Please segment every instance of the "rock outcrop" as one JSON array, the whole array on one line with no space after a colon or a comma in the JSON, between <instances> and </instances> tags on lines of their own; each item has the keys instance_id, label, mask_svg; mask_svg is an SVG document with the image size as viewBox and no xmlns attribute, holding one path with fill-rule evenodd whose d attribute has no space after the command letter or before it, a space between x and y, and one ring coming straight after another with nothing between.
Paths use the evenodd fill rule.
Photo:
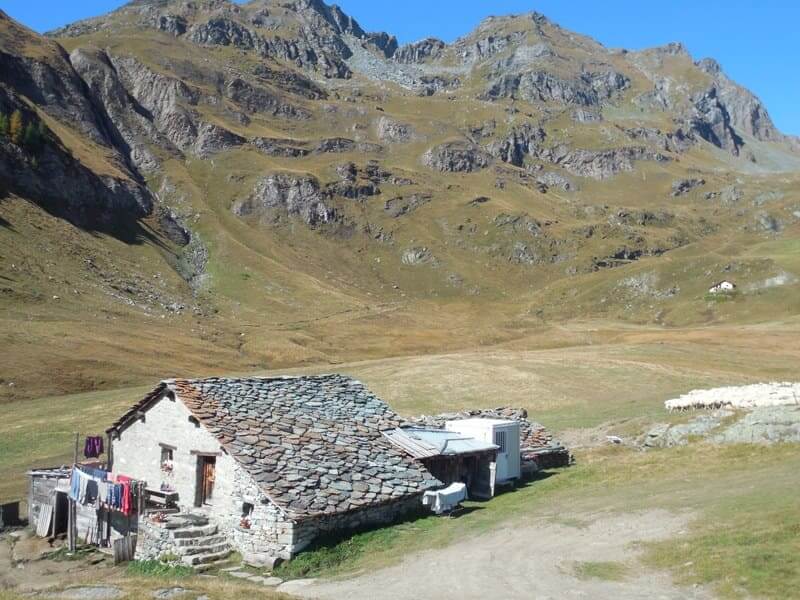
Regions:
<instances>
[{"instance_id":1,"label":"rock outcrop","mask_svg":"<svg viewBox=\"0 0 800 600\"><path fill-rule=\"evenodd\" d=\"M153 196L143 184L129 178L96 174L76 160L54 141L47 144L35 157L8 141L0 141L0 181L4 182L4 190L35 201L49 212L82 228L126 236L124 230L131 228L136 220L147 215L153 210Z\"/></svg>"},{"instance_id":2,"label":"rock outcrop","mask_svg":"<svg viewBox=\"0 0 800 600\"><path fill-rule=\"evenodd\" d=\"M725 105L719 100L717 88L713 87L693 99L693 110L688 119L688 126L693 133L717 147L727 150L737 156L744 142L734 128L730 116Z\"/></svg>"},{"instance_id":3,"label":"rock outcrop","mask_svg":"<svg viewBox=\"0 0 800 600\"><path fill-rule=\"evenodd\" d=\"M640 444L645 448L660 448L689 445L693 440L701 439L719 444L759 444L792 443L800 442L800 406L771 406L754 408L743 414L729 409L719 409L692 418L688 423L678 424L657 424L644 434Z\"/></svg>"},{"instance_id":4,"label":"rock outcrop","mask_svg":"<svg viewBox=\"0 0 800 600\"><path fill-rule=\"evenodd\" d=\"M337 215L333 207L328 203L326 195L322 192L318 181L310 175L300 176L287 173L272 173L257 181L251 194L247 199L235 203L233 207L234 214L244 217L256 214L268 221L277 221L283 216L297 216L311 228L335 221Z\"/></svg>"},{"instance_id":5,"label":"rock outcrop","mask_svg":"<svg viewBox=\"0 0 800 600\"><path fill-rule=\"evenodd\" d=\"M422 157L422 163L433 169L443 172L473 172L488 167L492 157L480 148L468 142L448 142L429 149Z\"/></svg>"},{"instance_id":6,"label":"rock outcrop","mask_svg":"<svg viewBox=\"0 0 800 600\"><path fill-rule=\"evenodd\" d=\"M430 202L433 195L426 193L416 193L408 196L400 196L389 199L385 202L384 207L385 213L394 219L413 212L422 206Z\"/></svg>"},{"instance_id":7,"label":"rock outcrop","mask_svg":"<svg viewBox=\"0 0 800 600\"><path fill-rule=\"evenodd\" d=\"M408 124L399 122L384 116L377 120L376 127L378 138L383 141L395 143L403 143L411 141L414 136L413 128Z\"/></svg>"},{"instance_id":8,"label":"rock outcrop","mask_svg":"<svg viewBox=\"0 0 800 600\"><path fill-rule=\"evenodd\" d=\"M689 179L681 179L673 182L671 188L671 195L675 197L683 195L696 188L705 185L705 180L701 178L691 178Z\"/></svg>"},{"instance_id":9,"label":"rock outcrop","mask_svg":"<svg viewBox=\"0 0 800 600\"><path fill-rule=\"evenodd\" d=\"M427 247L413 247L405 250L402 254L401 261L404 265L415 266L425 265L436 266L438 263L437 259Z\"/></svg>"},{"instance_id":10,"label":"rock outcrop","mask_svg":"<svg viewBox=\"0 0 800 600\"><path fill-rule=\"evenodd\" d=\"M446 46L444 42L436 38L428 38L399 47L392 57L394 61L401 63L422 63L429 59L435 59L441 56Z\"/></svg>"},{"instance_id":11,"label":"rock outcrop","mask_svg":"<svg viewBox=\"0 0 800 600\"><path fill-rule=\"evenodd\" d=\"M585 72L573 79L565 79L545 71L534 71L517 74L506 74L493 81L485 93L486 99L509 98L524 100L530 102L550 102L591 107L596 106L612 98L630 85L630 81L625 75L612 70L599 72Z\"/></svg>"},{"instance_id":12,"label":"rock outcrop","mask_svg":"<svg viewBox=\"0 0 800 600\"><path fill-rule=\"evenodd\" d=\"M0 184L3 192L11 192L34 201L50 212L80 227L106 231L115 235L128 236L135 228L135 221L151 213L153 200L134 164L124 141L105 108L92 94L72 65L66 53L60 46L39 37L16 24L0 11L0 23L4 36L0 45L0 112L10 116L15 110L29 127L42 123L39 143L32 145L6 134L0 136ZM85 136L84 145L99 155L96 160L101 168L93 169L73 153L69 146L71 135ZM44 125L42 115L67 125L68 135L51 131Z\"/></svg>"},{"instance_id":13,"label":"rock outcrop","mask_svg":"<svg viewBox=\"0 0 800 600\"><path fill-rule=\"evenodd\" d=\"M659 152L643 147L636 146L596 151L581 149L570 149L563 145L559 145L555 147L546 149L539 153L539 157L559 166L576 175L598 179L606 179L620 172L633 170L635 161L642 160L649 160L661 162L669 161L669 158Z\"/></svg>"},{"instance_id":14,"label":"rock outcrop","mask_svg":"<svg viewBox=\"0 0 800 600\"><path fill-rule=\"evenodd\" d=\"M714 78L713 93L727 114L731 126L740 134L751 136L758 140L765 141L774 141L781 140L785 137L778 132L765 108L759 99L749 91L730 80L722 71L721 67L714 59L706 58L695 64L703 71Z\"/></svg>"},{"instance_id":15,"label":"rock outcrop","mask_svg":"<svg viewBox=\"0 0 800 600\"><path fill-rule=\"evenodd\" d=\"M516 166L521 167L526 156L537 154L546 136L545 132L541 127L537 127L530 124L526 124L521 127L513 129L505 138L491 143L487 149L490 154L498 158L502 161Z\"/></svg>"},{"instance_id":16,"label":"rock outcrop","mask_svg":"<svg viewBox=\"0 0 800 600\"><path fill-rule=\"evenodd\" d=\"M70 55L71 64L83 79L96 98L100 100L105 108L121 142L126 148L131 161L141 171L153 171L161 164L150 148L149 144L160 146L169 145L168 141L161 133L144 110L128 92L120 81L116 71L107 54L102 50L78 48Z\"/></svg>"}]
</instances>

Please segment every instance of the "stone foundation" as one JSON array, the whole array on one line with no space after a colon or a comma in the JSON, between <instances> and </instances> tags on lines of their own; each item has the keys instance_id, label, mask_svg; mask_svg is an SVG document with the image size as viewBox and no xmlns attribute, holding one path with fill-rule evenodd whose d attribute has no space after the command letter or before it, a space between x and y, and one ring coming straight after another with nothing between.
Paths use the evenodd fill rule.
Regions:
<instances>
[{"instance_id":1,"label":"stone foundation","mask_svg":"<svg viewBox=\"0 0 800 600\"><path fill-rule=\"evenodd\" d=\"M297 554L322 535L338 532L352 532L376 526L392 524L422 510L421 493L381 505L373 506L367 506L361 509L345 513L308 519L295 524L294 529L294 541L291 551L292 556Z\"/></svg>"},{"instance_id":2,"label":"stone foundation","mask_svg":"<svg viewBox=\"0 0 800 600\"><path fill-rule=\"evenodd\" d=\"M153 523L145 519L139 521L137 541L135 555L135 560L158 560L165 555L177 555L178 551L174 541L167 528L162 523Z\"/></svg>"}]
</instances>

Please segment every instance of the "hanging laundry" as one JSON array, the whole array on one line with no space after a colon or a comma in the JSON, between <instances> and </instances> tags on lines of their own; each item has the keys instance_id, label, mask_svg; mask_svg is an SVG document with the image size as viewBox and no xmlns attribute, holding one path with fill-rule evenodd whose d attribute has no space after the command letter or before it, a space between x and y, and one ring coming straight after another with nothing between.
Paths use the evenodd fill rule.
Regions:
<instances>
[{"instance_id":1,"label":"hanging laundry","mask_svg":"<svg viewBox=\"0 0 800 600\"><path fill-rule=\"evenodd\" d=\"M87 458L96 458L103 454L104 448L103 436L87 436L85 441L84 452L84 456Z\"/></svg>"},{"instance_id":2,"label":"hanging laundry","mask_svg":"<svg viewBox=\"0 0 800 600\"><path fill-rule=\"evenodd\" d=\"M129 515L136 511L139 504L139 499L143 483L123 475L115 475L104 470L76 464L72 471L69 495L71 499L82 505L90 505L96 508L104 508L121 512L125 515Z\"/></svg>"},{"instance_id":3,"label":"hanging laundry","mask_svg":"<svg viewBox=\"0 0 800 600\"><path fill-rule=\"evenodd\" d=\"M106 472L102 470L85 467L80 467L76 465L72 470L71 476L69 497L80 504L84 505L89 504L98 505L99 501L99 484L105 480Z\"/></svg>"},{"instance_id":4,"label":"hanging laundry","mask_svg":"<svg viewBox=\"0 0 800 600\"><path fill-rule=\"evenodd\" d=\"M121 475L117 475L117 480L122 487L122 491L121 512L126 515L131 514L132 505L131 498L131 485L132 481L129 477Z\"/></svg>"}]
</instances>

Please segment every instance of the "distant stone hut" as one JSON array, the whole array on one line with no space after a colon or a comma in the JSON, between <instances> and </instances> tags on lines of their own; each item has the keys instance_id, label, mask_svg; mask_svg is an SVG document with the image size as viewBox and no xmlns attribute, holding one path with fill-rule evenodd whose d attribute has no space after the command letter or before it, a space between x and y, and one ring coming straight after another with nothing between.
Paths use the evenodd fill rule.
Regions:
<instances>
[{"instance_id":1,"label":"distant stone hut","mask_svg":"<svg viewBox=\"0 0 800 600\"><path fill-rule=\"evenodd\" d=\"M728 292L732 292L737 288L736 284L732 282L727 280L723 280L714 284L709 288L708 292L712 294Z\"/></svg>"},{"instance_id":2,"label":"distant stone hut","mask_svg":"<svg viewBox=\"0 0 800 600\"><path fill-rule=\"evenodd\" d=\"M165 381L134 405L109 430L113 470L146 481L151 491L174 496L181 513L201 514L215 526L213 531L252 562L272 562L275 558L290 559L321 534L392 522L404 514L419 509L423 492L442 485L423 466L391 444L381 432L397 428L402 420L359 382L339 374L307 377L174 379ZM148 558L171 550L168 533L144 518L139 528L138 558Z\"/></svg>"}]
</instances>

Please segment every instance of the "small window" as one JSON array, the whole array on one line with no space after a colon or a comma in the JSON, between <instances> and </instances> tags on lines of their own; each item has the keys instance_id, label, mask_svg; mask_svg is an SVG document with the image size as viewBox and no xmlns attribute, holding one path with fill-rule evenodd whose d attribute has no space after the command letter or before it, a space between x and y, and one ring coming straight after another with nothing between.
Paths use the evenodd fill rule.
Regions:
<instances>
[{"instance_id":1,"label":"small window","mask_svg":"<svg viewBox=\"0 0 800 600\"><path fill-rule=\"evenodd\" d=\"M252 514L254 507L255 506L251 503L245 502L242 505L242 517L244 518L248 517Z\"/></svg>"},{"instance_id":2,"label":"small window","mask_svg":"<svg viewBox=\"0 0 800 600\"><path fill-rule=\"evenodd\" d=\"M496 431L495 434L495 445L499 446L499 453L507 453L506 440L506 431Z\"/></svg>"},{"instance_id":3,"label":"small window","mask_svg":"<svg viewBox=\"0 0 800 600\"><path fill-rule=\"evenodd\" d=\"M168 461L173 461L173 449L168 447L162 446L161 449L161 462L162 464Z\"/></svg>"}]
</instances>

